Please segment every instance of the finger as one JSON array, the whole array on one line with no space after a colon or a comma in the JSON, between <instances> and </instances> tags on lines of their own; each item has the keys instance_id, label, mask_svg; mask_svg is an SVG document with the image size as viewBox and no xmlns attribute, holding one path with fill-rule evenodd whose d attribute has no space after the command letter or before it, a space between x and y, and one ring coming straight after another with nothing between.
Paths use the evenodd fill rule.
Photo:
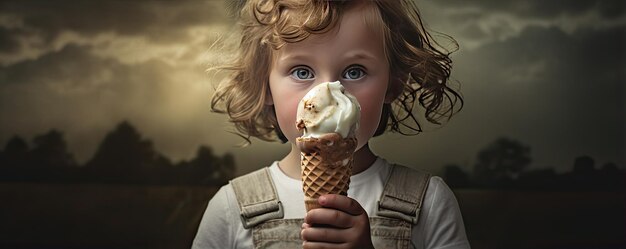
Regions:
<instances>
[{"instance_id":1,"label":"finger","mask_svg":"<svg viewBox=\"0 0 626 249\"><path fill-rule=\"evenodd\" d=\"M330 243L320 242L304 241L302 245L303 245L303 249L333 249L346 248L346 246L344 244L340 243Z\"/></svg>"},{"instance_id":2,"label":"finger","mask_svg":"<svg viewBox=\"0 0 626 249\"><path fill-rule=\"evenodd\" d=\"M316 226L317 225L328 225L339 228L349 228L353 226L353 220L354 216L339 210L328 208L318 208L310 211L306 214L304 222L310 225Z\"/></svg>"},{"instance_id":3,"label":"finger","mask_svg":"<svg viewBox=\"0 0 626 249\"><path fill-rule=\"evenodd\" d=\"M303 223L301 227L300 239L304 240L302 236L302 234L303 230L311 227L309 224L305 223Z\"/></svg>"},{"instance_id":4,"label":"finger","mask_svg":"<svg viewBox=\"0 0 626 249\"><path fill-rule=\"evenodd\" d=\"M338 243L345 242L346 237L343 231L339 229L333 228L308 227L308 228L302 230L300 235L301 235L302 240L306 241L315 242Z\"/></svg>"},{"instance_id":5,"label":"finger","mask_svg":"<svg viewBox=\"0 0 626 249\"><path fill-rule=\"evenodd\" d=\"M329 194L327 195L323 195L318 198L318 202L324 207L337 209L352 215L358 216L366 212L359 203L355 200L346 196L334 194Z\"/></svg>"}]
</instances>

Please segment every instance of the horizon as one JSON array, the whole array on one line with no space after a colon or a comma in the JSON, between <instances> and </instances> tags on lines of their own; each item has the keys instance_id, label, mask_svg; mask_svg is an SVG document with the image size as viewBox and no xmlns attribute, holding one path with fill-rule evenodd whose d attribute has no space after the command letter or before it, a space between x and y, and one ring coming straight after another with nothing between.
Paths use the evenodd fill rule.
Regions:
<instances>
[{"instance_id":1,"label":"horizon","mask_svg":"<svg viewBox=\"0 0 626 249\"><path fill-rule=\"evenodd\" d=\"M210 146L202 144L197 147L193 157L177 160L173 160L165 154L154 147L152 139L142 135L141 130L137 129L133 124L127 121L122 121L106 133L108 137L120 131L120 127L128 127L137 132L138 139L149 143L152 150L159 155L168 161L170 165L176 167L197 159L199 155L197 153L206 148L210 149L211 155L214 149ZM576 160L585 157L592 159L591 169L596 170L602 170L609 165L613 165L619 170L625 170L624 166L611 161L600 163L596 163L596 159L586 154L582 154L573 158L569 169L564 165L561 167L532 167L533 158L532 153L528 153L529 164L521 170L522 173L527 173L532 171L551 170L558 174L561 174L575 171ZM48 136L53 133L57 133L61 138L63 142L67 143L64 137L64 132L53 128L47 132L39 134L32 138L32 142L25 138L17 135L11 137L0 151L0 155L6 152L10 142L17 139L26 144L29 151L39 148L35 141L39 138L44 136ZM77 161L71 149L66 151L77 167L86 167L96 158L101 150L106 140L106 136L102 141L99 142L98 148L91 157L84 161ZM476 171L476 163L469 165L450 164L442 165L440 172L431 172L437 175L441 175L445 174L444 167L449 167L453 166L458 167L466 173L472 176ZM501 137L491 143L487 146L492 147L499 141L503 139L517 144L522 147L527 148L529 152L532 152L532 148L520 141L514 138L505 137ZM213 155L217 157L232 156L232 152L226 152L220 155ZM484 147L477 153L476 158L479 158L479 154L484 151L490 148ZM235 170L237 170L237 157L234 162ZM564 170L556 172L560 168ZM117 160L114 157L110 160Z\"/></svg>"}]
</instances>

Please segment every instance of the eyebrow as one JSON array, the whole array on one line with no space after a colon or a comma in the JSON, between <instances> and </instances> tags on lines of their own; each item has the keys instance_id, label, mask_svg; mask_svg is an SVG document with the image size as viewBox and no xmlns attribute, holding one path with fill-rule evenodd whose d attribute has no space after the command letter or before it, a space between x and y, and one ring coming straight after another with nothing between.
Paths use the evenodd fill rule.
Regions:
<instances>
[{"instance_id":1,"label":"eyebrow","mask_svg":"<svg viewBox=\"0 0 626 249\"><path fill-rule=\"evenodd\" d=\"M355 59L372 60L376 60L376 57L370 53L364 50L358 50L356 51L352 51L347 54L344 58L349 59ZM297 60L304 60L308 59L313 56L307 54L299 53L294 53L292 54L282 55L278 56L278 60L282 61Z\"/></svg>"},{"instance_id":2,"label":"eyebrow","mask_svg":"<svg viewBox=\"0 0 626 249\"><path fill-rule=\"evenodd\" d=\"M376 58L375 56L368 52L364 50L358 50L356 51L350 52L346 57L350 59L360 59L371 60L375 60Z\"/></svg>"},{"instance_id":3,"label":"eyebrow","mask_svg":"<svg viewBox=\"0 0 626 249\"><path fill-rule=\"evenodd\" d=\"M307 59L312 56L310 56L305 54L299 54L295 53L297 54L280 55L277 59L281 61L298 60L303 60Z\"/></svg>"}]
</instances>

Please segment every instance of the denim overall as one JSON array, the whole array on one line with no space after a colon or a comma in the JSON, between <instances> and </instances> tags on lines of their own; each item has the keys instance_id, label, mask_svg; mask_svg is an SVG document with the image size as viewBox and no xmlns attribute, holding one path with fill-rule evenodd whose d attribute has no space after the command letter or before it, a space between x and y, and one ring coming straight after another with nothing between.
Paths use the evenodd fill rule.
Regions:
<instances>
[{"instance_id":1,"label":"denim overall","mask_svg":"<svg viewBox=\"0 0 626 249\"><path fill-rule=\"evenodd\" d=\"M283 208L270 175L269 168L266 167L244 176L234 179L230 182L234 190L240 210L240 215L244 228L252 230L254 248L302 248L302 242L300 235L303 219L283 219ZM375 248L392 248L405 249L414 247L411 243L411 229L413 225L417 224L420 210L426 189L431 175L425 172L412 169L398 165L393 165L390 174L385 183L383 192L378 202L378 208L374 217L370 217L370 222L372 241Z\"/></svg>"}]
</instances>

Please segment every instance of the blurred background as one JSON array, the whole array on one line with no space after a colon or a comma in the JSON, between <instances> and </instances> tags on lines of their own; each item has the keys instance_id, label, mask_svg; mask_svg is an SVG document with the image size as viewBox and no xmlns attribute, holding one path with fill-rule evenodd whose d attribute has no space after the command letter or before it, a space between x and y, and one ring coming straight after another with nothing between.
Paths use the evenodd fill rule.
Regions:
<instances>
[{"instance_id":1,"label":"blurred background","mask_svg":"<svg viewBox=\"0 0 626 249\"><path fill-rule=\"evenodd\" d=\"M0 228L0 248L189 248L207 202L219 187L232 178L270 164L288 152L288 145L254 140L251 146L240 148L242 139L233 133L225 116L209 112L210 96L220 75L211 75L204 70L228 57L227 51L214 48L236 42L236 24L226 10L235 3L231 0L141 1L104 0L82 1L8 0L0 2ZM460 49L451 55L454 62L452 79L457 82L466 104L463 110L444 126L426 126L420 135L408 137L389 133L371 140L375 152L391 161L426 170L445 178L456 194L462 210L469 239L474 248L626 248L625 143L626 18L623 1L600 0L552 1L502 1L418 0L427 28L455 37ZM454 47L438 34L433 33L444 47Z\"/></svg>"}]
</instances>

